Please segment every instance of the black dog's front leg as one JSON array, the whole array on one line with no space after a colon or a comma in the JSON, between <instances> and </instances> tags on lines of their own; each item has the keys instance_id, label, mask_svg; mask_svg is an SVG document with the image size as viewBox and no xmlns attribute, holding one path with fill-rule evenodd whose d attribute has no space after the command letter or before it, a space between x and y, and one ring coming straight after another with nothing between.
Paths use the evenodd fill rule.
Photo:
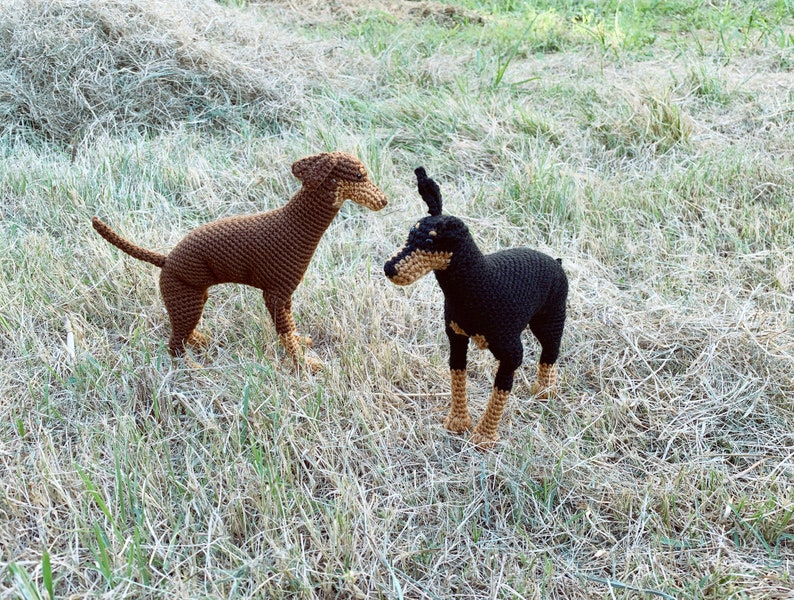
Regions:
<instances>
[{"instance_id":1,"label":"black dog's front leg","mask_svg":"<svg viewBox=\"0 0 794 600\"><path fill-rule=\"evenodd\" d=\"M470 428L471 420L468 410L466 388L468 337L455 333L447 321L446 330L450 346L450 357L449 361L451 380L451 409L443 424L447 429L456 433L460 433Z\"/></svg>"},{"instance_id":2,"label":"black dog's front leg","mask_svg":"<svg viewBox=\"0 0 794 600\"><path fill-rule=\"evenodd\" d=\"M507 351L493 351L494 355L499 361L499 366L494 381L494 386L486 409L477 425L474 429L471 440L480 450L485 450L492 446L499 440L498 427L513 385L514 372L520 367L523 359L523 348L519 338L512 343Z\"/></svg>"}]
</instances>

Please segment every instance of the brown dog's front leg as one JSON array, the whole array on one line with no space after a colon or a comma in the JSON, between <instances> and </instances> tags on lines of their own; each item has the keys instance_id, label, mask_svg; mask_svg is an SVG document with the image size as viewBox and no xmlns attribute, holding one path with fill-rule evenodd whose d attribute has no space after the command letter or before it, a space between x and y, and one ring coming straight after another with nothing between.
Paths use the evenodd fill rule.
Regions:
<instances>
[{"instance_id":1,"label":"brown dog's front leg","mask_svg":"<svg viewBox=\"0 0 794 600\"><path fill-rule=\"evenodd\" d=\"M291 299L281 301L275 300L271 301L266 299L266 305L273 319L277 333L288 354L297 368L300 364L302 359L308 368L313 371L319 370L322 366L320 362L309 357L304 357L300 343L301 339L296 334L296 330L294 320L291 311ZM311 344L310 339L306 345Z\"/></svg>"}]
</instances>

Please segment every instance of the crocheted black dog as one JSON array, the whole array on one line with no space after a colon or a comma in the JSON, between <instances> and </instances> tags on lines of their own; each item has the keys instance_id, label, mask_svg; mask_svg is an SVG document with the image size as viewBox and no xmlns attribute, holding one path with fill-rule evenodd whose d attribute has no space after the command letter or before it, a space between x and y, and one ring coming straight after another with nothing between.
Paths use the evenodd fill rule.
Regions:
<instances>
[{"instance_id":1,"label":"crocheted black dog","mask_svg":"<svg viewBox=\"0 0 794 600\"><path fill-rule=\"evenodd\" d=\"M451 410L445 421L446 428L458 434L471 426L466 394L467 349L470 337L480 349L488 348L499 362L492 393L485 412L473 432L472 443L484 450L499 440L497 429L513 383L513 377L523 360L522 332L528 326L543 347L532 393L545 398L555 389L556 375L555 368L565 321L568 283L560 261L528 248L514 248L483 256L462 220L442 213L442 199L438 185L420 167L415 170L419 193L428 206L430 216L422 218L410 231L406 245L384 264L386 277L398 285L408 285L433 270L445 297L444 318L450 345L451 395Z\"/></svg>"}]
</instances>

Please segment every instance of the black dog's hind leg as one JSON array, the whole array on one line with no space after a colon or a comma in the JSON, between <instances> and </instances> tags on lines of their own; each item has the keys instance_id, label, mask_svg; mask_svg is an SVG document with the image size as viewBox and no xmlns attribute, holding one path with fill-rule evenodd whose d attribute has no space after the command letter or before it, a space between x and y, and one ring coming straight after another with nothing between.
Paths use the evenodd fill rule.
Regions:
<instances>
[{"instance_id":1,"label":"black dog's hind leg","mask_svg":"<svg viewBox=\"0 0 794 600\"><path fill-rule=\"evenodd\" d=\"M450 411L444 422L444 426L449 430L456 433L461 433L471 427L471 420L468 409L466 388L467 366L467 354L469 337L455 333L447 323L446 330L450 346L450 356L449 360L451 381L451 404Z\"/></svg>"},{"instance_id":2,"label":"black dog's hind leg","mask_svg":"<svg viewBox=\"0 0 794 600\"><path fill-rule=\"evenodd\" d=\"M545 315L541 318L537 318L530 321L530 329L538 340L542 348L538 366L537 378L532 387L532 394L539 398L548 398L556 392L556 362L558 357L565 320L565 307L563 302L561 310L557 310L553 315Z\"/></svg>"},{"instance_id":3,"label":"black dog's hind leg","mask_svg":"<svg viewBox=\"0 0 794 600\"><path fill-rule=\"evenodd\" d=\"M491 348L492 352L499 362L499 366L495 378L492 393L485 411L480 421L474 429L471 441L479 450L484 450L494 445L499 440L498 427L506 404L512 389L514 373L520 366L523 360L523 348L519 335L510 341L507 348Z\"/></svg>"}]
</instances>

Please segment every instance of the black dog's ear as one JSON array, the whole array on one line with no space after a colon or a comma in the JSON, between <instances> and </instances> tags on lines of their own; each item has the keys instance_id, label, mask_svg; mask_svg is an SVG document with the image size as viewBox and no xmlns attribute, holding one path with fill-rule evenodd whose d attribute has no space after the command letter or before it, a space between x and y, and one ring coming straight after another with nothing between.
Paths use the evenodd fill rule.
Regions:
<instances>
[{"instance_id":1,"label":"black dog's ear","mask_svg":"<svg viewBox=\"0 0 794 600\"><path fill-rule=\"evenodd\" d=\"M427 176L425 169L422 166L415 169L417 181L418 192L428 206L430 215L435 216L440 215L442 211L442 198L439 187L435 181Z\"/></svg>"}]
</instances>

